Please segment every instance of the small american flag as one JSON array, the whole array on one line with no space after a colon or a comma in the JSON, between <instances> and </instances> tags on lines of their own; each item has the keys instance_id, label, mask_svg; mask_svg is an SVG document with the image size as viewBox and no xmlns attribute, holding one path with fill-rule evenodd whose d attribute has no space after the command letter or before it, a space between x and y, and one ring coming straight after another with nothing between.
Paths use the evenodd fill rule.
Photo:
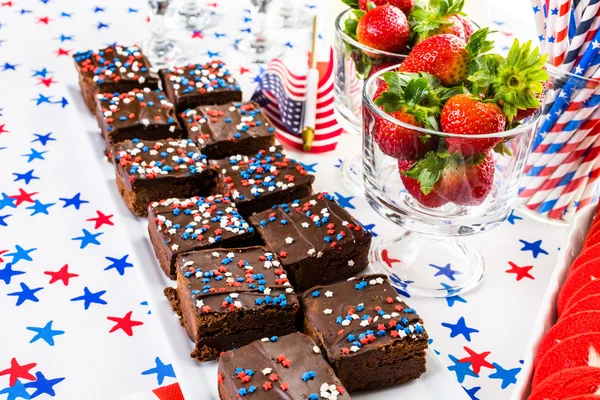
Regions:
<instances>
[{"instance_id":1,"label":"small american flag","mask_svg":"<svg viewBox=\"0 0 600 400\"><path fill-rule=\"evenodd\" d=\"M253 100L260 104L276 129L277 137L281 143L302 151L303 142L301 137L303 109L305 104L305 87L306 75L294 75L280 59L274 59L267 67L253 96ZM339 135L344 131L335 118L334 109L333 51L330 51L329 63L325 73L320 80L317 95L317 102L315 135L310 152L325 152L334 150L337 144Z\"/></svg>"}]
</instances>

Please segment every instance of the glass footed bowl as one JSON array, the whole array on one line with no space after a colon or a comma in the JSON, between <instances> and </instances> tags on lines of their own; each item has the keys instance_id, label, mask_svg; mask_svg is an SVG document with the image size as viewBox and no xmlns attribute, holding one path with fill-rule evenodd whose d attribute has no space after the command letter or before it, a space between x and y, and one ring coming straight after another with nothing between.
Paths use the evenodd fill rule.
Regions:
<instances>
[{"instance_id":1,"label":"glass footed bowl","mask_svg":"<svg viewBox=\"0 0 600 400\"><path fill-rule=\"evenodd\" d=\"M459 237L483 232L499 225L508 217L516 200L523 171L539 116L539 112L514 129L493 134L454 135L415 127L394 118L375 105L373 97L383 79L381 75L398 67L393 66L373 74L366 82L363 91L363 175L366 198L371 205L379 214L409 231L396 234L380 235L372 244L370 261L375 270L396 274L397 287L409 292L427 296L446 296L471 289L480 281L483 275L484 261L478 251L457 240ZM443 176L428 196L423 195L417 181L404 175L410 167L431 152L444 152L449 143L461 149L462 154L474 153L483 146L491 150L464 159L456 153L452 159L454 186L449 190L450 185L442 186ZM379 143L379 132L384 129L408 129L417 136L412 159L403 154L391 157L384 143ZM451 265L450 279L441 282L439 273L433 280L431 265L441 266ZM506 149L502 154L491 149ZM404 262L389 263L390 259ZM406 287L406 280L412 283Z\"/></svg>"}]
</instances>

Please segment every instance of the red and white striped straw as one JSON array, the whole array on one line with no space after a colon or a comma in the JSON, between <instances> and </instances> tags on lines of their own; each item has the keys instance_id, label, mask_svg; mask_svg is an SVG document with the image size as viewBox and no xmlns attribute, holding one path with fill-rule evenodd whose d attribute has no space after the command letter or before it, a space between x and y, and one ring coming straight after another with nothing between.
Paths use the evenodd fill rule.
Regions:
<instances>
[{"instance_id":1,"label":"red and white striped straw","mask_svg":"<svg viewBox=\"0 0 600 400\"><path fill-rule=\"evenodd\" d=\"M547 35L548 41L547 52L549 56L549 60L553 65L558 66L562 64L565 58L569 42L568 35L571 5L571 0L549 0L547 27Z\"/></svg>"}]
</instances>

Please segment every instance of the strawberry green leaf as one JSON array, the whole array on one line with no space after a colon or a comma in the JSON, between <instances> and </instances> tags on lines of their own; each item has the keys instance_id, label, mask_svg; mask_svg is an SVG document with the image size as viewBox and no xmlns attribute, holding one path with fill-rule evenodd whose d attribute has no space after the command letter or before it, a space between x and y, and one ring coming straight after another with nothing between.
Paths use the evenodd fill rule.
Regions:
<instances>
[{"instance_id":1,"label":"strawberry green leaf","mask_svg":"<svg viewBox=\"0 0 600 400\"><path fill-rule=\"evenodd\" d=\"M425 157L416 163L408 170L402 173L403 174L416 180L419 182L422 193L426 195L431 193L435 185L440 179L442 170L443 170L446 164L446 159L437 156L436 152L430 151L425 156Z\"/></svg>"},{"instance_id":2,"label":"strawberry green leaf","mask_svg":"<svg viewBox=\"0 0 600 400\"><path fill-rule=\"evenodd\" d=\"M359 7L359 5L358 0L342 0L343 3L350 7L354 9L358 9Z\"/></svg>"},{"instance_id":3,"label":"strawberry green leaf","mask_svg":"<svg viewBox=\"0 0 600 400\"><path fill-rule=\"evenodd\" d=\"M504 140L500 142L493 148L494 152L504 156L512 156L513 154L510 148L509 148ZM485 159L485 154L484 157Z\"/></svg>"},{"instance_id":4,"label":"strawberry green leaf","mask_svg":"<svg viewBox=\"0 0 600 400\"><path fill-rule=\"evenodd\" d=\"M412 32L416 32L421 39L424 39L435 34L441 27L454 24L447 17L457 14L464 15L461 10L464 6L464 0L431 0L428 6L415 9L409 18L409 22Z\"/></svg>"},{"instance_id":5,"label":"strawberry green leaf","mask_svg":"<svg viewBox=\"0 0 600 400\"><path fill-rule=\"evenodd\" d=\"M367 2L367 9L370 10L371 10L376 7L376 4L373 2Z\"/></svg>"},{"instance_id":6,"label":"strawberry green leaf","mask_svg":"<svg viewBox=\"0 0 600 400\"><path fill-rule=\"evenodd\" d=\"M469 52L472 58L476 58L481 54L486 53L494 48L494 42L486 38L491 33L495 33L490 31L487 27L474 32L471 36L466 46L467 51Z\"/></svg>"},{"instance_id":7,"label":"strawberry green leaf","mask_svg":"<svg viewBox=\"0 0 600 400\"><path fill-rule=\"evenodd\" d=\"M426 79L422 78L418 78L410 81L406 87L404 94L404 98L408 106L414 106L419 104L429 95L430 91L429 85Z\"/></svg>"}]
</instances>

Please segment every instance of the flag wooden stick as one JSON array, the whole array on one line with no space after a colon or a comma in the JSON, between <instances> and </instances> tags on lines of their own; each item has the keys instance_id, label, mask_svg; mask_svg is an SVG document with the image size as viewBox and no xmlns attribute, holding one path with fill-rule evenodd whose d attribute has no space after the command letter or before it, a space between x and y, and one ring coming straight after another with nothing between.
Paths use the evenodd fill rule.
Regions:
<instances>
[{"instance_id":1,"label":"flag wooden stick","mask_svg":"<svg viewBox=\"0 0 600 400\"><path fill-rule=\"evenodd\" d=\"M315 136L316 112L318 84L319 78L319 73L316 66L317 21L317 17L315 14L313 21L313 30L312 47L309 64L309 68L306 81L306 89L304 110L303 117L303 123L302 138L304 151L310 151Z\"/></svg>"}]
</instances>

